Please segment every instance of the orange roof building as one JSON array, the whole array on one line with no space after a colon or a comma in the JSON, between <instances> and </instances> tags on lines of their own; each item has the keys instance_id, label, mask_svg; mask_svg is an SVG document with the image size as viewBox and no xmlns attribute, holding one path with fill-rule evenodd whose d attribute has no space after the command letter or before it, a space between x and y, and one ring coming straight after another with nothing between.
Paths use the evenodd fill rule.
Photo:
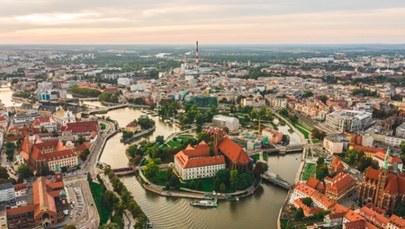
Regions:
<instances>
[{"instance_id":1,"label":"orange roof building","mask_svg":"<svg viewBox=\"0 0 405 229\"><path fill-rule=\"evenodd\" d=\"M38 172L46 165L50 171L55 171L57 166L64 167L68 167L66 168L77 166L79 163L79 159L78 155L75 150L67 147L59 140L54 140L45 142L39 141L32 144L28 137L25 137L22 144L22 149L20 153L21 155L25 156L29 166L33 170Z\"/></svg>"},{"instance_id":2,"label":"orange roof building","mask_svg":"<svg viewBox=\"0 0 405 229\"><path fill-rule=\"evenodd\" d=\"M335 201L337 201L341 199L351 192L356 186L356 182L355 180L350 174L342 172L336 175L326 184L326 188L325 193L327 197Z\"/></svg>"},{"instance_id":3,"label":"orange roof building","mask_svg":"<svg viewBox=\"0 0 405 229\"><path fill-rule=\"evenodd\" d=\"M215 176L219 170L225 169L225 159L223 155L218 155L210 156L210 148L208 144L203 141L197 145L193 147L189 145L183 150L177 153L174 157L174 163L175 169L179 176L182 180L186 180L202 178L211 177Z\"/></svg>"},{"instance_id":4,"label":"orange roof building","mask_svg":"<svg viewBox=\"0 0 405 229\"><path fill-rule=\"evenodd\" d=\"M43 177L40 177L33 183L32 188L33 194L32 203L25 206L9 209L6 210L8 226L11 229L23 228L46 227L59 223L63 220L64 216L63 210L67 208L66 194L64 190L64 184L60 173L56 173L55 178L55 182L52 181Z\"/></svg>"}]
</instances>

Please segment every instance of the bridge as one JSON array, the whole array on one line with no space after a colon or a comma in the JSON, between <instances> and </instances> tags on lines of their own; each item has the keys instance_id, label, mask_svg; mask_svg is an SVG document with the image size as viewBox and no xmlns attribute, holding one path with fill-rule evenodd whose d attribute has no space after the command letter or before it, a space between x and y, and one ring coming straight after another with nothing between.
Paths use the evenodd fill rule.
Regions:
<instances>
[{"instance_id":1,"label":"bridge","mask_svg":"<svg viewBox=\"0 0 405 229\"><path fill-rule=\"evenodd\" d=\"M268 181L273 184L285 189L288 190L292 187L292 184L291 184L283 179L278 175L274 173L268 171L261 175L261 176L263 179Z\"/></svg>"},{"instance_id":2,"label":"bridge","mask_svg":"<svg viewBox=\"0 0 405 229\"><path fill-rule=\"evenodd\" d=\"M117 105L104 108L100 108L93 110L84 112L82 113L86 115L95 114L104 114L108 112L109 111L117 109L124 108L129 106L129 104L121 104Z\"/></svg>"},{"instance_id":3,"label":"bridge","mask_svg":"<svg viewBox=\"0 0 405 229\"><path fill-rule=\"evenodd\" d=\"M121 175L121 176L125 175L129 175L134 173L136 170L136 168L134 167L125 167L121 168L116 168L111 170L118 176Z\"/></svg>"},{"instance_id":4,"label":"bridge","mask_svg":"<svg viewBox=\"0 0 405 229\"><path fill-rule=\"evenodd\" d=\"M304 144L290 145L285 146L279 145L275 145L275 147L273 148L261 149L249 154L253 154L258 152L259 151L260 151L268 153L277 153L284 154L288 153L297 152L304 150L306 148L310 148L315 147L320 145L319 143L317 144L308 144L302 145Z\"/></svg>"}]
</instances>

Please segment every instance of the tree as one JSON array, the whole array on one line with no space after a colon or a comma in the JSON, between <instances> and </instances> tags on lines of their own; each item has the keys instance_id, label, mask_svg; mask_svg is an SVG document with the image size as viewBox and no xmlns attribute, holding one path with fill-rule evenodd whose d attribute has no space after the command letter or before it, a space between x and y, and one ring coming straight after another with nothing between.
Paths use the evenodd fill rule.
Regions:
<instances>
[{"instance_id":1,"label":"tree","mask_svg":"<svg viewBox=\"0 0 405 229\"><path fill-rule=\"evenodd\" d=\"M79 145L83 144L85 141L85 140L84 136L81 135L79 136L77 141Z\"/></svg>"},{"instance_id":2,"label":"tree","mask_svg":"<svg viewBox=\"0 0 405 229\"><path fill-rule=\"evenodd\" d=\"M214 142L211 142L210 145L209 152L209 156L214 156L215 154L214 146Z\"/></svg>"},{"instance_id":3,"label":"tree","mask_svg":"<svg viewBox=\"0 0 405 229\"><path fill-rule=\"evenodd\" d=\"M223 131L228 134L229 132L229 128L227 127L223 127Z\"/></svg>"},{"instance_id":4,"label":"tree","mask_svg":"<svg viewBox=\"0 0 405 229\"><path fill-rule=\"evenodd\" d=\"M304 218L304 216L305 216L302 208L298 208L294 213L294 216L295 220L300 220Z\"/></svg>"},{"instance_id":5,"label":"tree","mask_svg":"<svg viewBox=\"0 0 405 229\"><path fill-rule=\"evenodd\" d=\"M395 209L394 208L394 213L399 216L401 217L405 217L405 207L404 203L400 202L399 203Z\"/></svg>"},{"instance_id":6,"label":"tree","mask_svg":"<svg viewBox=\"0 0 405 229\"><path fill-rule=\"evenodd\" d=\"M321 165L324 164L324 158L322 157L318 157L317 161L317 165Z\"/></svg>"},{"instance_id":7,"label":"tree","mask_svg":"<svg viewBox=\"0 0 405 229\"><path fill-rule=\"evenodd\" d=\"M254 171L255 174L259 175L264 174L267 170L268 172L268 166L267 164L260 161L258 162L257 162L255 166L253 171Z\"/></svg>"},{"instance_id":8,"label":"tree","mask_svg":"<svg viewBox=\"0 0 405 229\"><path fill-rule=\"evenodd\" d=\"M175 175L173 174L170 178L169 182L170 186L176 189L178 189L180 187L180 183L179 178Z\"/></svg>"},{"instance_id":9,"label":"tree","mask_svg":"<svg viewBox=\"0 0 405 229\"><path fill-rule=\"evenodd\" d=\"M328 99L329 98L325 95L321 95L320 97L319 95L319 100L325 104L326 106L326 103Z\"/></svg>"},{"instance_id":10,"label":"tree","mask_svg":"<svg viewBox=\"0 0 405 229\"><path fill-rule=\"evenodd\" d=\"M79 156L83 162L84 161L85 161L90 153L90 150L88 149L84 149L86 150L81 151Z\"/></svg>"},{"instance_id":11,"label":"tree","mask_svg":"<svg viewBox=\"0 0 405 229\"><path fill-rule=\"evenodd\" d=\"M313 93L310 91L305 91L303 95L303 97L308 98L313 96Z\"/></svg>"},{"instance_id":12,"label":"tree","mask_svg":"<svg viewBox=\"0 0 405 229\"><path fill-rule=\"evenodd\" d=\"M32 176L33 175L32 172L25 163L19 166L17 171L19 175L25 179L26 179Z\"/></svg>"},{"instance_id":13,"label":"tree","mask_svg":"<svg viewBox=\"0 0 405 229\"><path fill-rule=\"evenodd\" d=\"M9 178L8 172L6 168L2 167L0 167L0 178L7 179Z\"/></svg>"},{"instance_id":14,"label":"tree","mask_svg":"<svg viewBox=\"0 0 405 229\"><path fill-rule=\"evenodd\" d=\"M239 177L238 170L234 169L236 170L231 170L230 173L230 184L232 188L236 190L238 188L239 182Z\"/></svg>"},{"instance_id":15,"label":"tree","mask_svg":"<svg viewBox=\"0 0 405 229\"><path fill-rule=\"evenodd\" d=\"M109 224L104 224L99 227L99 229L120 229L120 226L116 223L107 223Z\"/></svg>"},{"instance_id":16,"label":"tree","mask_svg":"<svg viewBox=\"0 0 405 229\"><path fill-rule=\"evenodd\" d=\"M50 174L50 171L48 166L42 166L40 172L40 176L46 176Z\"/></svg>"},{"instance_id":17,"label":"tree","mask_svg":"<svg viewBox=\"0 0 405 229\"><path fill-rule=\"evenodd\" d=\"M402 141L400 147L402 153L405 154L405 141Z\"/></svg>"},{"instance_id":18,"label":"tree","mask_svg":"<svg viewBox=\"0 0 405 229\"><path fill-rule=\"evenodd\" d=\"M312 207L313 202L311 198L309 197L305 197L307 198L303 198L302 201L306 206L311 207Z\"/></svg>"},{"instance_id":19,"label":"tree","mask_svg":"<svg viewBox=\"0 0 405 229\"><path fill-rule=\"evenodd\" d=\"M146 177L151 178L155 177L157 174L159 170L159 166L157 165L156 164L153 160L149 160L147 165L145 166L144 171Z\"/></svg>"},{"instance_id":20,"label":"tree","mask_svg":"<svg viewBox=\"0 0 405 229\"><path fill-rule=\"evenodd\" d=\"M223 193L226 191L226 185L223 183L221 183L219 187L220 192Z\"/></svg>"},{"instance_id":21,"label":"tree","mask_svg":"<svg viewBox=\"0 0 405 229\"><path fill-rule=\"evenodd\" d=\"M285 108L283 108L279 110L278 113L283 116L286 117L288 117L289 113L287 109Z\"/></svg>"},{"instance_id":22,"label":"tree","mask_svg":"<svg viewBox=\"0 0 405 229\"><path fill-rule=\"evenodd\" d=\"M165 144L164 143L164 137L161 135L157 135L159 136L156 136L155 142L159 145Z\"/></svg>"}]
</instances>

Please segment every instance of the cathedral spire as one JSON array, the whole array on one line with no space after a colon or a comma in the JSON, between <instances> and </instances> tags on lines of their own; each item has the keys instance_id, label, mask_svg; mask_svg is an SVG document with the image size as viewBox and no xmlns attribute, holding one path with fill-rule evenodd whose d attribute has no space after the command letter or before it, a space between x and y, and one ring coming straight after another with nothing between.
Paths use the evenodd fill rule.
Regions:
<instances>
[{"instance_id":1,"label":"cathedral spire","mask_svg":"<svg viewBox=\"0 0 405 229\"><path fill-rule=\"evenodd\" d=\"M390 149L388 146L384 161L384 163L383 167L386 169L390 168L389 167L389 159Z\"/></svg>"}]
</instances>

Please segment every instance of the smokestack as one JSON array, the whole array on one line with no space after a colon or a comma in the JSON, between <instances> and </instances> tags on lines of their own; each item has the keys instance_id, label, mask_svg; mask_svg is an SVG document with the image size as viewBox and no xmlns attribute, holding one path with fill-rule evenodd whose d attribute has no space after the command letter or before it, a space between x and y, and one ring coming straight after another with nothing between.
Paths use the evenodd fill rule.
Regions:
<instances>
[{"instance_id":1,"label":"smokestack","mask_svg":"<svg viewBox=\"0 0 405 229\"><path fill-rule=\"evenodd\" d=\"M199 66L198 53L198 41L196 41L196 66L197 70Z\"/></svg>"}]
</instances>

